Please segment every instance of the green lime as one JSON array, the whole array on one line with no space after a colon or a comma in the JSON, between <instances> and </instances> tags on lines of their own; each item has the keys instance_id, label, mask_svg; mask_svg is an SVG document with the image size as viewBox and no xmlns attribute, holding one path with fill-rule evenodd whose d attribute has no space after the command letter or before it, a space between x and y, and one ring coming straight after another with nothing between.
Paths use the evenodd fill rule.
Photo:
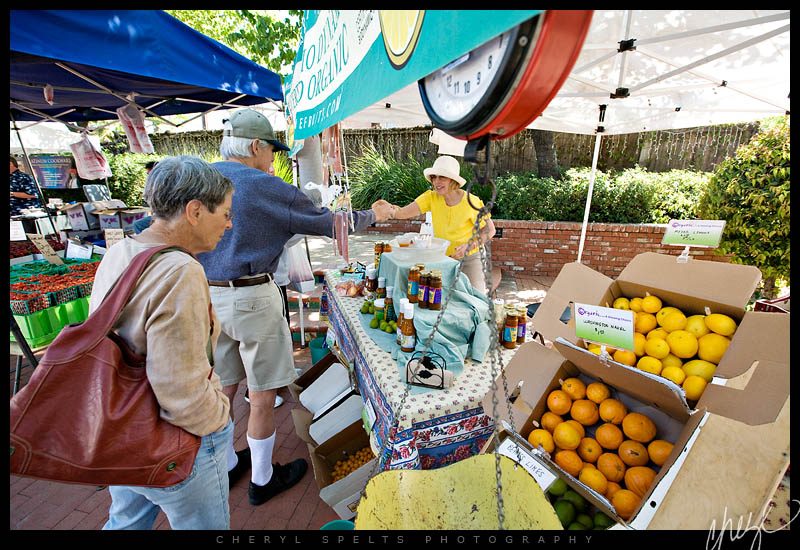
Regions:
<instances>
[{"instance_id":1,"label":"green lime","mask_svg":"<svg viewBox=\"0 0 800 550\"><path fill-rule=\"evenodd\" d=\"M569 489L563 494L562 498L572 503L574 506L577 512L583 512L586 507L586 502L584 498L576 492L570 489Z\"/></svg>"},{"instance_id":2,"label":"green lime","mask_svg":"<svg viewBox=\"0 0 800 550\"><path fill-rule=\"evenodd\" d=\"M562 499L559 499L552 505L563 527L566 527L572 523L575 517L575 509L572 503Z\"/></svg>"},{"instance_id":3,"label":"green lime","mask_svg":"<svg viewBox=\"0 0 800 550\"><path fill-rule=\"evenodd\" d=\"M392 326L391 325L387 325L383 332L385 332L389 334L395 333L396 331L396 329L392 328Z\"/></svg>"},{"instance_id":4,"label":"green lime","mask_svg":"<svg viewBox=\"0 0 800 550\"><path fill-rule=\"evenodd\" d=\"M370 328L375 329L379 327L378 319L374 318L370 321L369 327L370 325Z\"/></svg>"},{"instance_id":5,"label":"green lime","mask_svg":"<svg viewBox=\"0 0 800 550\"><path fill-rule=\"evenodd\" d=\"M567 483L561 478L557 478L550 486L547 491L553 495L559 496L563 495L568 488Z\"/></svg>"},{"instance_id":6,"label":"green lime","mask_svg":"<svg viewBox=\"0 0 800 550\"><path fill-rule=\"evenodd\" d=\"M369 312L369 306L365 304L361 306L360 312L363 314L365 314Z\"/></svg>"},{"instance_id":7,"label":"green lime","mask_svg":"<svg viewBox=\"0 0 800 550\"><path fill-rule=\"evenodd\" d=\"M592 518L588 514L582 513L577 515L576 522L580 523L588 529L590 529L594 526Z\"/></svg>"},{"instance_id":8,"label":"green lime","mask_svg":"<svg viewBox=\"0 0 800 550\"><path fill-rule=\"evenodd\" d=\"M593 523L595 527L602 529L606 529L614 525L615 521L611 518L602 512L598 511L594 514L594 519Z\"/></svg>"},{"instance_id":9,"label":"green lime","mask_svg":"<svg viewBox=\"0 0 800 550\"><path fill-rule=\"evenodd\" d=\"M587 530L586 526L581 523L577 521L574 522L569 524L567 528L567 530Z\"/></svg>"},{"instance_id":10,"label":"green lime","mask_svg":"<svg viewBox=\"0 0 800 550\"><path fill-rule=\"evenodd\" d=\"M389 324L384 321L381 321L379 324L379 326L381 330L385 330L388 325Z\"/></svg>"},{"instance_id":11,"label":"green lime","mask_svg":"<svg viewBox=\"0 0 800 550\"><path fill-rule=\"evenodd\" d=\"M369 308L369 313L370 313L374 314L375 310L375 309L374 305L370 305Z\"/></svg>"}]
</instances>

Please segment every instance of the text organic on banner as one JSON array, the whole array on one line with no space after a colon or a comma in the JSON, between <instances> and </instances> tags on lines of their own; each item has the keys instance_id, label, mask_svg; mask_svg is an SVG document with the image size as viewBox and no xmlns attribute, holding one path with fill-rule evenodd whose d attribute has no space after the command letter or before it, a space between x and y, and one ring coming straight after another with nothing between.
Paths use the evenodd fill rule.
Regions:
<instances>
[{"instance_id":1,"label":"text organic on banner","mask_svg":"<svg viewBox=\"0 0 800 550\"><path fill-rule=\"evenodd\" d=\"M440 68L467 52L520 23L538 14L542 10L306 10L302 34L292 73L284 85L287 113L287 137L292 153L300 149L293 143L313 135Z\"/></svg>"}]
</instances>

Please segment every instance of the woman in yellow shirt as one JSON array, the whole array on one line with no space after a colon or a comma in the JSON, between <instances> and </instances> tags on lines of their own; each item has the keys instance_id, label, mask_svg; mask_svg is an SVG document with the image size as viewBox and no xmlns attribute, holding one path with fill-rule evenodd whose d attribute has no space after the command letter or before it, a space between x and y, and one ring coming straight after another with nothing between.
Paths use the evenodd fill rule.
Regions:
<instances>
[{"instance_id":1,"label":"woman in yellow shirt","mask_svg":"<svg viewBox=\"0 0 800 550\"><path fill-rule=\"evenodd\" d=\"M435 237L445 239L451 243L446 252L448 256L458 260L465 256L462 266L462 272L466 274L474 288L481 293L487 292L479 251L481 246L490 240L495 235L495 227L489 216L481 220L479 235L480 244L474 243L470 249L469 242L478 212L472 208L467 198L467 193L461 189L467 181L459 175L459 163L455 158L448 156L441 156L435 162L433 166L424 170L424 176L432 184L432 190L426 191L409 204L401 208L393 204L393 218L400 219L415 218L430 210ZM483 203L477 196L470 194L469 200L476 206L483 207Z\"/></svg>"}]
</instances>

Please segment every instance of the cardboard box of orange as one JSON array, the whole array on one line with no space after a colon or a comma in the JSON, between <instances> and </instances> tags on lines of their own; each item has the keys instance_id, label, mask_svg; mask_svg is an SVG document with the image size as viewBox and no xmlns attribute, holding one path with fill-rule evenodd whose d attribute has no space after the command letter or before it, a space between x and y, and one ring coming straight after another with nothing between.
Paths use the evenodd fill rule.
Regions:
<instances>
[{"instance_id":1,"label":"cardboard box of orange","mask_svg":"<svg viewBox=\"0 0 800 550\"><path fill-rule=\"evenodd\" d=\"M296 408L291 411L296 431L299 437L307 443L316 482L319 489L320 498L324 501L343 519L350 519L354 517L361 494L375 466L376 458L359 467L340 480L334 481L333 469L338 460L343 460L370 445L369 437L363 427L360 419L347 426L343 430L320 445L316 445L309 433L309 429L313 415L304 409Z\"/></svg>"},{"instance_id":2,"label":"cardboard box of orange","mask_svg":"<svg viewBox=\"0 0 800 550\"><path fill-rule=\"evenodd\" d=\"M635 528L689 528L708 529L714 519L719 526L726 517L760 517L789 462L789 315L743 310L762 276L755 267L695 260L681 264L672 256L645 252L635 257L615 281L577 262L565 265L530 324L552 342L560 357L546 358L541 345L524 344L507 368L510 389L525 381L512 408L515 424L525 438L545 410L545 397L558 383L559 368L592 376L679 422L683 427L675 443L676 450L660 472L642 506L628 523ZM646 291L659 297L667 305L678 307L687 314L723 313L733 318L739 326L714 376L694 408L690 407L681 389L670 381L613 361L605 361L582 348L586 344L575 336L573 321L563 322L560 318L571 302L610 306L617 297L645 296ZM683 455L691 441L694 450ZM661 502L653 502L651 497L660 495Z\"/></svg>"}]
</instances>

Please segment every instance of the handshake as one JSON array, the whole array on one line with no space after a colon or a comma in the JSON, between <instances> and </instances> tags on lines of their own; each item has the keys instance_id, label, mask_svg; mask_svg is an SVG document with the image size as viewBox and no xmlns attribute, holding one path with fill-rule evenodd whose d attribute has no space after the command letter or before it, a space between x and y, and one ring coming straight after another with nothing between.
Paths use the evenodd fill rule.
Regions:
<instances>
[{"instance_id":1,"label":"handshake","mask_svg":"<svg viewBox=\"0 0 800 550\"><path fill-rule=\"evenodd\" d=\"M395 218L397 210L399 210L399 207L390 203L385 200L381 199L374 202L371 206L372 211L375 212L376 222L380 222Z\"/></svg>"}]
</instances>

